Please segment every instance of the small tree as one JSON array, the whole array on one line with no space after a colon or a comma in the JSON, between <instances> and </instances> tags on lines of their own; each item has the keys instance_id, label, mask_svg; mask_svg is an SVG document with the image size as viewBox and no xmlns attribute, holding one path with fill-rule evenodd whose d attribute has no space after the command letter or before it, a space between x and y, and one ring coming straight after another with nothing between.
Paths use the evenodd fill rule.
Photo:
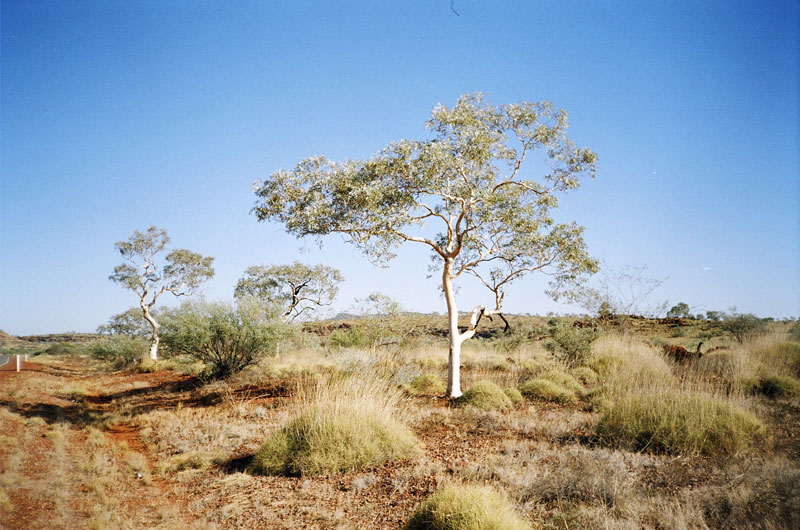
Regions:
<instances>
[{"instance_id":1,"label":"small tree","mask_svg":"<svg viewBox=\"0 0 800 530\"><path fill-rule=\"evenodd\" d=\"M681 302L670 308L666 315L667 318L685 318L689 319L693 317L692 316L689 306L685 303Z\"/></svg>"},{"instance_id":2,"label":"small tree","mask_svg":"<svg viewBox=\"0 0 800 530\"><path fill-rule=\"evenodd\" d=\"M172 250L166 255L163 268L157 261L160 253L164 252L170 239L165 229L152 226L143 233L137 230L125 241L116 242L115 247L127 262L116 267L109 279L136 293L139 297L139 304L144 318L152 328L149 357L153 361L158 360L159 325L152 313L152 309L159 297L166 292L170 292L177 297L194 293L201 283L213 277L214 271L212 264L214 257L205 257L199 254L182 249Z\"/></svg>"},{"instance_id":3,"label":"small tree","mask_svg":"<svg viewBox=\"0 0 800 530\"><path fill-rule=\"evenodd\" d=\"M318 155L301 161L292 171L277 171L253 187L258 198L253 211L260 221L279 221L297 237L340 233L363 251L373 262L384 266L393 256L392 248L408 241L428 246L441 269L442 288L448 309L450 346L447 397L460 397L460 344L474 336L481 317L500 310L501 296L496 297L494 310L479 306L474 309L467 330L459 330L454 281L464 273L473 274L487 283L504 286L532 271L546 271L554 277L550 295L557 296L564 286L596 270L596 262L586 253L582 227L572 223L557 224L549 213L558 204L555 193L578 188L581 176L594 176L596 156L590 149L577 147L567 136L567 114L546 102L512 104L496 107L485 102L481 93L462 96L453 108L437 105L427 125L434 135L433 139L396 141L369 160L334 162ZM522 163L536 151L543 152L544 175L538 180L522 177Z\"/></svg>"},{"instance_id":4,"label":"small tree","mask_svg":"<svg viewBox=\"0 0 800 530\"><path fill-rule=\"evenodd\" d=\"M734 312L724 316L721 325L722 329L731 333L738 342L742 343L745 339L765 332L767 328L767 321L752 314L742 314Z\"/></svg>"},{"instance_id":5,"label":"small tree","mask_svg":"<svg viewBox=\"0 0 800 530\"><path fill-rule=\"evenodd\" d=\"M165 344L171 352L189 355L207 365L213 376L223 378L240 371L268 355L275 355L280 340L287 335L287 325L265 313L260 305L255 305L249 300L242 300L234 306L228 303L189 302L182 304L179 308L169 311L163 331Z\"/></svg>"},{"instance_id":6,"label":"small tree","mask_svg":"<svg viewBox=\"0 0 800 530\"><path fill-rule=\"evenodd\" d=\"M331 305L338 292L338 285L345 279L337 269L323 265L309 266L296 261L292 265L250 266L237 283L234 294L237 299L252 297L264 304L281 306L284 320L292 321L307 311L314 311L317 307Z\"/></svg>"}]
</instances>

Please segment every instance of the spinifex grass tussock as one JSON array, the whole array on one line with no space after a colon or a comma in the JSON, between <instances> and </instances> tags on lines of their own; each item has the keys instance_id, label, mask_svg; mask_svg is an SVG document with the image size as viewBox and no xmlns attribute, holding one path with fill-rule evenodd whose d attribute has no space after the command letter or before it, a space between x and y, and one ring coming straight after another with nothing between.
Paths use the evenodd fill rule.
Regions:
<instances>
[{"instance_id":1,"label":"spinifex grass tussock","mask_svg":"<svg viewBox=\"0 0 800 530\"><path fill-rule=\"evenodd\" d=\"M446 383L442 378L437 375L428 373L415 377L405 388L411 395L434 395L443 394L446 390Z\"/></svg>"},{"instance_id":2,"label":"spinifex grass tussock","mask_svg":"<svg viewBox=\"0 0 800 530\"><path fill-rule=\"evenodd\" d=\"M251 468L255 473L286 475L314 475L356 471L376 466L388 461L413 457L420 453L420 444L412 432L395 417L401 397L400 391L382 378L364 376L331 378L326 382L307 385L298 391L298 407L293 417L280 429L267 439L254 457Z\"/></svg>"},{"instance_id":3,"label":"spinifex grass tussock","mask_svg":"<svg viewBox=\"0 0 800 530\"><path fill-rule=\"evenodd\" d=\"M513 404L519 403L525 400L521 393L517 388L512 387L508 387L503 391Z\"/></svg>"},{"instance_id":4,"label":"spinifex grass tussock","mask_svg":"<svg viewBox=\"0 0 800 530\"><path fill-rule=\"evenodd\" d=\"M464 394L455 400L456 405L462 407L473 407L482 410L508 410L514 407L510 399L499 386L490 381L478 381L466 390Z\"/></svg>"},{"instance_id":5,"label":"spinifex grass tussock","mask_svg":"<svg viewBox=\"0 0 800 530\"><path fill-rule=\"evenodd\" d=\"M490 487L482 486L473 486L449 485L434 493L423 501L407 524L406 530L528 530L532 527L518 515L509 501L502 495Z\"/></svg>"},{"instance_id":6,"label":"spinifex grass tussock","mask_svg":"<svg viewBox=\"0 0 800 530\"><path fill-rule=\"evenodd\" d=\"M524 383L519 389L522 395L529 399L536 399L561 403L572 403L578 400L575 392L559 384L548 379L538 378Z\"/></svg>"},{"instance_id":7,"label":"spinifex grass tussock","mask_svg":"<svg viewBox=\"0 0 800 530\"><path fill-rule=\"evenodd\" d=\"M774 375L759 380L757 385L753 389L754 393L759 393L771 398L791 398L800 395L800 382L793 378L784 376Z\"/></svg>"},{"instance_id":8,"label":"spinifex grass tussock","mask_svg":"<svg viewBox=\"0 0 800 530\"><path fill-rule=\"evenodd\" d=\"M770 439L765 425L750 413L730 403L703 393L677 390L668 391L663 389L659 391L642 391L619 398L609 407L597 425L596 434L599 440L606 445L634 450L660 453L693 455L734 454L757 445L761 446Z\"/></svg>"}]
</instances>

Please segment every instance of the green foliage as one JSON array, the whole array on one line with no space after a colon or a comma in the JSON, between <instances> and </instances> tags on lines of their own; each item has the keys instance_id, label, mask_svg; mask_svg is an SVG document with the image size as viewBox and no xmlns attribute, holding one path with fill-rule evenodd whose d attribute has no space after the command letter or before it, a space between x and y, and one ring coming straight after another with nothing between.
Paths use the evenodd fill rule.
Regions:
<instances>
[{"instance_id":1,"label":"green foliage","mask_svg":"<svg viewBox=\"0 0 800 530\"><path fill-rule=\"evenodd\" d=\"M446 382L440 377L434 374L427 373L416 377L408 384L406 390L411 394L416 395L420 395L424 394L433 395L443 394L446 389Z\"/></svg>"},{"instance_id":2,"label":"green foliage","mask_svg":"<svg viewBox=\"0 0 800 530\"><path fill-rule=\"evenodd\" d=\"M722 329L731 333L737 341L742 342L746 339L764 333L767 328L767 321L752 314L743 314L733 313L724 317L721 324Z\"/></svg>"},{"instance_id":3,"label":"green foliage","mask_svg":"<svg viewBox=\"0 0 800 530\"><path fill-rule=\"evenodd\" d=\"M685 303L681 302L669 309L665 316L668 318L692 318L690 307Z\"/></svg>"},{"instance_id":4,"label":"green foliage","mask_svg":"<svg viewBox=\"0 0 800 530\"><path fill-rule=\"evenodd\" d=\"M371 346L372 342L370 338L365 334L363 329L359 326L352 326L346 329L339 329L332 332L328 338L329 345L334 348L365 348Z\"/></svg>"},{"instance_id":5,"label":"green foliage","mask_svg":"<svg viewBox=\"0 0 800 530\"><path fill-rule=\"evenodd\" d=\"M576 368L572 370L572 374L580 381L584 384L593 384L598 382L599 377L598 373L591 368L587 366L582 366Z\"/></svg>"},{"instance_id":6,"label":"green foliage","mask_svg":"<svg viewBox=\"0 0 800 530\"><path fill-rule=\"evenodd\" d=\"M576 327L570 321L563 319L552 319L548 324L551 340L545 344L545 348L552 353L554 357L568 366L572 367L585 365L591 353L591 345L599 336L598 331L590 327Z\"/></svg>"},{"instance_id":7,"label":"green foliage","mask_svg":"<svg viewBox=\"0 0 800 530\"><path fill-rule=\"evenodd\" d=\"M182 304L178 309L167 312L162 330L163 342L171 353L186 354L206 364L211 370L212 375L219 377L226 377L256 363L265 356L276 354L279 342L287 335L288 330L285 324L265 314L261 306L242 301L235 306L223 303L189 302Z\"/></svg>"},{"instance_id":8,"label":"green foliage","mask_svg":"<svg viewBox=\"0 0 800 530\"><path fill-rule=\"evenodd\" d=\"M61 343L52 344L48 346L42 350L35 354L58 355L71 355L76 353L77 349L75 345L67 342L59 342Z\"/></svg>"},{"instance_id":9,"label":"green foliage","mask_svg":"<svg viewBox=\"0 0 800 530\"><path fill-rule=\"evenodd\" d=\"M234 292L236 299L251 297L268 306L277 306L286 320L294 320L305 312L313 312L317 307L331 305L338 292L338 285L345 279L337 269L323 265L309 266L296 261L291 265L252 266L247 268L243 277L239 279Z\"/></svg>"},{"instance_id":10,"label":"green foliage","mask_svg":"<svg viewBox=\"0 0 800 530\"><path fill-rule=\"evenodd\" d=\"M461 407L473 407L482 410L508 410L514 407L510 399L501 388L491 381L479 381L466 390L463 395L453 401L455 405Z\"/></svg>"},{"instance_id":11,"label":"green foliage","mask_svg":"<svg viewBox=\"0 0 800 530\"><path fill-rule=\"evenodd\" d=\"M380 381L372 381L366 377L327 382L310 395L301 396L302 404L297 414L283 427L267 439L254 457L250 470L255 473L277 475L319 475L342 472L351 472L371 468L388 461L412 457L420 453L420 443L409 429L392 416L398 397Z\"/></svg>"},{"instance_id":12,"label":"green foliage","mask_svg":"<svg viewBox=\"0 0 800 530\"><path fill-rule=\"evenodd\" d=\"M509 501L501 494L487 486L449 485L426 498L418 507L406 526L406 530L530 530L530 525L517 514Z\"/></svg>"},{"instance_id":13,"label":"green foliage","mask_svg":"<svg viewBox=\"0 0 800 530\"><path fill-rule=\"evenodd\" d=\"M548 379L541 378L537 378L524 383L519 389L522 395L529 399L536 399L561 403L572 403L577 400L577 396L576 392L560 384Z\"/></svg>"},{"instance_id":14,"label":"green foliage","mask_svg":"<svg viewBox=\"0 0 800 530\"><path fill-rule=\"evenodd\" d=\"M111 317L107 324L102 325L97 328L97 333L115 335L123 335L141 337L149 337L152 333L152 327L144 318L141 307L132 307L122 313L116 314ZM156 310L150 312L156 317Z\"/></svg>"},{"instance_id":15,"label":"green foliage","mask_svg":"<svg viewBox=\"0 0 800 530\"><path fill-rule=\"evenodd\" d=\"M87 346L87 350L90 355L94 357L114 364L123 365L131 364L143 358L148 350L149 345L148 341L140 337L124 335L114 335L92 342Z\"/></svg>"},{"instance_id":16,"label":"green foliage","mask_svg":"<svg viewBox=\"0 0 800 530\"><path fill-rule=\"evenodd\" d=\"M607 445L648 452L689 455L731 455L752 447L761 447L769 438L766 426L750 413L731 404L703 394L663 390L658 392L633 393L614 402L601 419L596 428L597 438Z\"/></svg>"}]
</instances>

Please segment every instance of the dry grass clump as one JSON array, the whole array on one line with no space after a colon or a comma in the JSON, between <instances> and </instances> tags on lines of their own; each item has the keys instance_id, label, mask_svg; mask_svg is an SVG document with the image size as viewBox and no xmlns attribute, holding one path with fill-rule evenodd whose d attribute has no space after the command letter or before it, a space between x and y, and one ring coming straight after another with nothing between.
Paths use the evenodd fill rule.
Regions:
<instances>
[{"instance_id":1,"label":"dry grass clump","mask_svg":"<svg viewBox=\"0 0 800 530\"><path fill-rule=\"evenodd\" d=\"M727 472L725 487L714 488L704 492L703 498L707 524L714 528L767 529L800 528L800 469L781 459L766 462L752 461L732 466Z\"/></svg>"},{"instance_id":2,"label":"dry grass clump","mask_svg":"<svg viewBox=\"0 0 800 530\"><path fill-rule=\"evenodd\" d=\"M483 486L449 485L429 496L418 506L415 513L406 526L406 530L528 530L532 527L518 515L509 501L501 494L489 487Z\"/></svg>"},{"instance_id":3,"label":"dry grass clump","mask_svg":"<svg viewBox=\"0 0 800 530\"><path fill-rule=\"evenodd\" d=\"M384 379L348 377L330 380L325 383L312 384L300 389L298 409L291 420L266 440L253 459L251 471L262 474L283 475L315 475L362 470L379 465L383 462L412 457L420 452L420 443L410 430L394 417L401 395Z\"/></svg>"},{"instance_id":4,"label":"dry grass clump","mask_svg":"<svg viewBox=\"0 0 800 530\"><path fill-rule=\"evenodd\" d=\"M446 390L446 383L442 378L437 375L428 373L415 377L405 388L411 395L434 395L443 394Z\"/></svg>"},{"instance_id":5,"label":"dry grass clump","mask_svg":"<svg viewBox=\"0 0 800 530\"><path fill-rule=\"evenodd\" d=\"M699 392L692 393L678 390L644 391L640 393L632 393L614 401L596 426L596 434L601 442L610 446L661 453L694 455L733 454L756 445L761 445L769 439L766 426L750 413L732 404Z\"/></svg>"},{"instance_id":6,"label":"dry grass clump","mask_svg":"<svg viewBox=\"0 0 800 530\"><path fill-rule=\"evenodd\" d=\"M784 376L774 375L758 380L756 385L749 385L751 393L757 393L772 398L791 398L800 395L800 382L793 378Z\"/></svg>"},{"instance_id":7,"label":"dry grass clump","mask_svg":"<svg viewBox=\"0 0 800 530\"><path fill-rule=\"evenodd\" d=\"M561 403L572 403L577 401L577 395L574 391L559 384L549 379L537 378L524 383L519 389L521 394L527 398L532 400L536 399Z\"/></svg>"},{"instance_id":8,"label":"dry grass clump","mask_svg":"<svg viewBox=\"0 0 800 530\"><path fill-rule=\"evenodd\" d=\"M478 381L466 390L464 394L455 400L455 405L461 407L473 407L482 410L508 410L514 407L510 399L498 385L490 381Z\"/></svg>"}]
</instances>

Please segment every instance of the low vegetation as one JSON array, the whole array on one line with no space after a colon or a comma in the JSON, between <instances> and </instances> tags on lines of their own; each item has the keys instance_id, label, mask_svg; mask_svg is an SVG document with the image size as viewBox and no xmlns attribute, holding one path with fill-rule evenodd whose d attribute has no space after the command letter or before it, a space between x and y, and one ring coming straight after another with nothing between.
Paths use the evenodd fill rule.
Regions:
<instances>
[{"instance_id":1,"label":"low vegetation","mask_svg":"<svg viewBox=\"0 0 800 530\"><path fill-rule=\"evenodd\" d=\"M412 432L394 416L400 397L384 380L367 377L361 378L351 377L329 381L325 384L316 384L304 389L295 414L285 425L266 440L253 459L251 470L256 473L278 475L317 475L341 472L351 472L371 468L386 462L415 456L421 451L420 444Z\"/></svg>"},{"instance_id":2,"label":"low vegetation","mask_svg":"<svg viewBox=\"0 0 800 530\"><path fill-rule=\"evenodd\" d=\"M422 502L406 526L406 530L530 530L531 526L518 515L509 501L502 495L491 488L483 486L449 485L434 493Z\"/></svg>"},{"instance_id":3,"label":"low vegetation","mask_svg":"<svg viewBox=\"0 0 800 530\"><path fill-rule=\"evenodd\" d=\"M215 369L187 351L166 350L159 363L124 365L147 351L147 342L113 333L101 338L37 340L3 339L9 346L36 354L37 371L0 373L0 460L9 464L0 475L0 508L12 527L63 527L266 528L644 528L796 528L800 522L800 431L798 363L800 344L791 340L794 323L768 322L766 331L739 340L714 321L683 318L675 337L676 321L628 318L617 328L614 317L606 320L581 363L569 362L544 346L553 340L546 318L509 316L511 334L498 318L464 346L463 396L454 402L443 399L448 350L445 316L400 315L289 326L262 315L255 321L277 326L281 334L251 364L222 378L204 377ZM663 353L662 343L692 348L703 341L703 356L676 364ZM361 346L333 347L329 339L336 331L364 339ZM161 310L158 319L168 329L171 310Z\"/></svg>"}]
</instances>

